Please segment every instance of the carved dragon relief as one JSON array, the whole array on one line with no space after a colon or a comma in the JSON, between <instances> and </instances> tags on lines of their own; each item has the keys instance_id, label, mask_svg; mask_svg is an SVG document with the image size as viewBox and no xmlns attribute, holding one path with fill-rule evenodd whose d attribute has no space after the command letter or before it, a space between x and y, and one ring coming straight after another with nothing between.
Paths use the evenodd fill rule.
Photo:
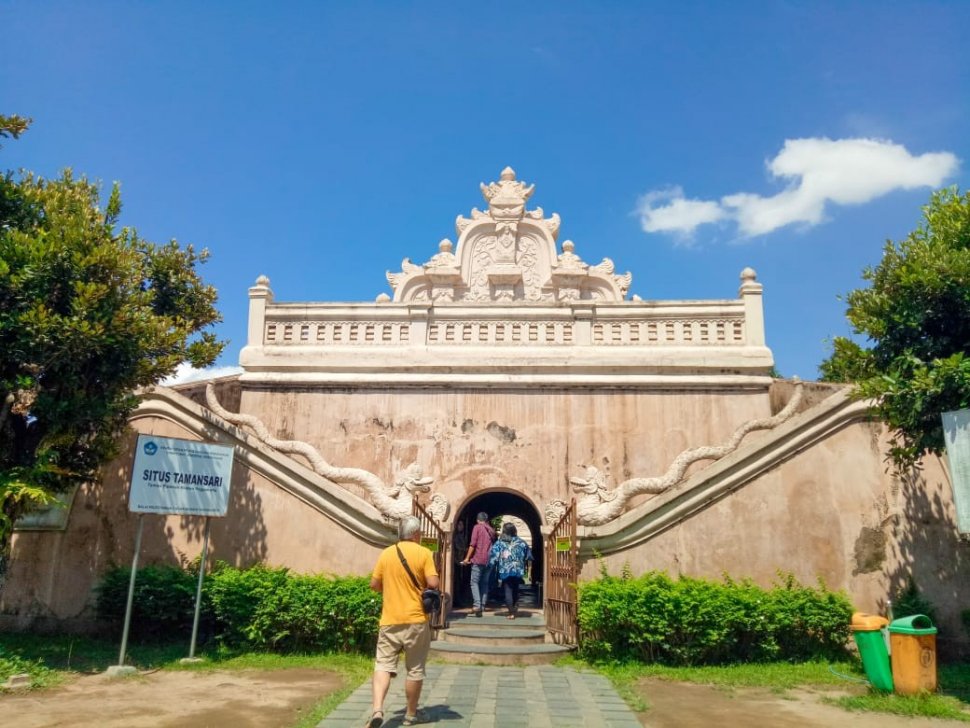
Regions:
<instances>
[{"instance_id":1,"label":"carved dragon relief","mask_svg":"<svg viewBox=\"0 0 970 728\"><path fill-rule=\"evenodd\" d=\"M753 431L772 429L792 418L802 402L802 383L796 380L795 390L790 400L782 410L772 417L751 420L738 427L726 443L716 446L704 446L687 449L677 456L663 475L649 478L633 478L625 481L612 490L608 486L608 475L594 466L585 466L583 477L572 477L567 480L577 494L577 517L580 524L590 526L604 525L621 515L630 499L637 495L646 494L655 495L667 491L682 481L689 466L695 462L706 460L718 460L737 450L746 435ZM564 514L568 506L563 500L553 500L544 507L544 515L548 524L555 525Z\"/></svg>"},{"instance_id":2,"label":"carved dragon relief","mask_svg":"<svg viewBox=\"0 0 970 728\"><path fill-rule=\"evenodd\" d=\"M337 467L327 462L315 448L308 443L292 440L279 440L270 433L263 422L254 416L233 413L223 408L216 397L214 388L211 383L206 386L206 401L212 411L227 421L238 426L248 426L260 440L268 446L283 453L303 455L315 472L339 484L352 484L361 488L367 493L370 500L388 522L396 521L412 514L415 494L429 492L434 479L424 475L420 466L415 463L404 469L389 487L376 475L364 469ZM442 522L449 516L450 504L441 494L433 494L426 510L437 521Z\"/></svg>"}]
</instances>

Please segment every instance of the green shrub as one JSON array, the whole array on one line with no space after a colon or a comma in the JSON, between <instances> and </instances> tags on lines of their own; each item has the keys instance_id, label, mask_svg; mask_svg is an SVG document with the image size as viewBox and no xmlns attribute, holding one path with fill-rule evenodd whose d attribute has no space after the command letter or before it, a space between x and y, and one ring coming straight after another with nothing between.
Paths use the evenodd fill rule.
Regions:
<instances>
[{"instance_id":1,"label":"green shrub","mask_svg":"<svg viewBox=\"0 0 970 728\"><path fill-rule=\"evenodd\" d=\"M582 654L589 659L634 660L679 665L712 664L778 659L799 660L844 656L852 607L845 594L800 585L790 574L770 589L763 589L748 581L735 581L727 577L721 582L680 576L677 580L662 572L650 572L637 578L615 578L608 575L579 585L579 619Z\"/></svg>"},{"instance_id":2,"label":"green shrub","mask_svg":"<svg viewBox=\"0 0 970 728\"><path fill-rule=\"evenodd\" d=\"M131 636L140 639L156 640L191 629L194 614L197 574L175 566L165 565L153 565L139 569L136 580L132 611ZM131 572L130 567L117 567L107 572L97 591L97 613L100 618L121 624L124 618Z\"/></svg>"},{"instance_id":3,"label":"green shrub","mask_svg":"<svg viewBox=\"0 0 970 728\"><path fill-rule=\"evenodd\" d=\"M10 676L27 673L30 677L30 686L35 687L44 685L54 681L55 677L53 671L43 664L43 660L32 660L23 657L15 651L7 649L4 645L0 644L0 683L6 682Z\"/></svg>"},{"instance_id":4,"label":"green shrub","mask_svg":"<svg viewBox=\"0 0 970 728\"><path fill-rule=\"evenodd\" d=\"M897 591L892 601L892 613L894 619L920 614L929 617L934 625L937 623L935 606L927 599L923 595L911 577L904 588Z\"/></svg>"},{"instance_id":5,"label":"green shrub","mask_svg":"<svg viewBox=\"0 0 970 728\"><path fill-rule=\"evenodd\" d=\"M362 577L332 577L294 575L284 568L273 569L258 566L245 570L223 568L212 574L208 587L216 623L216 632L225 643L263 649L311 649L345 652L369 651L374 648L381 607L380 597L369 588L369 579Z\"/></svg>"},{"instance_id":6,"label":"green shrub","mask_svg":"<svg viewBox=\"0 0 970 728\"><path fill-rule=\"evenodd\" d=\"M286 568L271 568L260 565L241 570L220 563L204 581L202 607L202 636L211 635L222 643L236 648L280 651L301 650L345 652L369 652L375 647L382 598L369 588L369 580L364 577L333 577L291 574ZM197 573L170 566L141 568L138 572L133 610L132 634L141 637L170 637L176 633L189 634L193 615ZM98 610L101 617L120 623L124 615L130 569L120 568L107 572L99 591Z\"/></svg>"}]
</instances>

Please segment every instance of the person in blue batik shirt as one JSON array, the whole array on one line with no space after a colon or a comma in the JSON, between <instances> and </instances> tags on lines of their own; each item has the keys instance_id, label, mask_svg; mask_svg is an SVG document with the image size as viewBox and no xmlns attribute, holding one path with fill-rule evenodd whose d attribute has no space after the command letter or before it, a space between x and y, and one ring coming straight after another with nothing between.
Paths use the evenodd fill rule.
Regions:
<instances>
[{"instance_id":1,"label":"person in blue batik shirt","mask_svg":"<svg viewBox=\"0 0 970 728\"><path fill-rule=\"evenodd\" d=\"M489 556L489 565L497 570L498 578L504 587L505 601L508 611L507 619L515 619L518 606L519 588L527 576L533 561L533 556L529 547L522 539L517 536L517 530L514 524L509 521L503 524L501 537L492 545Z\"/></svg>"}]
</instances>

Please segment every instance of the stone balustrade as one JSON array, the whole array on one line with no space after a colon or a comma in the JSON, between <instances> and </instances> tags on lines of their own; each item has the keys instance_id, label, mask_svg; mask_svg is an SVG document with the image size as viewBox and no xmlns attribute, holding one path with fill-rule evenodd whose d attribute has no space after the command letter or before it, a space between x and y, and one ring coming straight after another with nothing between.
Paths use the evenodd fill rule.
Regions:
<instances>
[{"instance_id":1,"label":"stone balustrade","mask_svg":"<svg viewBox=\"0 0 970 728\"><path fill-rule=\"evenodd\" d=\"M764 389L774 360L765 344L761 286L750 269L745 269L737 299L668 301L618 300L526 301L392 301L386 296L373 303L310 303L276 302L264 276L250 290L249 342L240 355L244 384L290 382L294 385L362 386L579 387L593 386L705 388L716 384Z\"/></svg>"},{"instance_id":2,"label":"stone balustrade","mask_svg":"<svg viewBox=\"0 0 970 728\"><path fill-rule=\"evenodd\" d=\"M387 347L436 346L590 346L742 346L747 344L744 303L737 301L673 302L655 304L595 305L504 310L493 307L471 312L468 306L356 305L325 304L292 306L287 304L267 306L260 339L254 344L265 346L364 346Z\"/></svg>"}]
</instances>

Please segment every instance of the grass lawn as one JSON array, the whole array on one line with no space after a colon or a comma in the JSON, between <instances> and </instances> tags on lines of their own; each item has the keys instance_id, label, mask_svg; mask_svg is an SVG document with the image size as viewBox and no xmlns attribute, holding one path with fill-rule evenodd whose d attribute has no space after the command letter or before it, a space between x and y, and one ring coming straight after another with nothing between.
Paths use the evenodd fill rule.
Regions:
<instances>
[{"instance_id":1,"label":"grass lawn","mask_svg":"<svg viewBox=\"0 0 970 728\"><path fill-rule=\"evenodd\" d=\"M712 685L727 688L761 687L781 692L798 687L844 687L856 681L866 681L861 666L857 661L836 663L780 663L746 664L706 667L670 667L652 664L623 663L587 665L579 660L569 658L561 664L591 667L607 676L633 710L642 711L649 707L636 691L637 683L642 677ZM910 716L946 718L970 723L970 664L964 663L939 667L940 693L913 697L883 694L871 691L863 695L836 698L826 701L850 711L882 712Z\"/></svg>"},{"instance_id":2,"label":"grass lawn","mask_svg":"<svg viewBox=\"0 0 970 728\"><path fill-rule=\"evenodd\" d=\"M197 656L205 658L204 662L185 666L178 661L187 655L188 646L182 641L176 644L168 643L151 645L131 644L126 662L142 670L156 669L206 671L221 670L311 668L336 672L345 678L345 687L327 696L302 718L295 728L314 726L371 674L374 659L369 656L334 654L302 654L242 653L214 647L197 651ZM70 674L99 673L117 662L120 643L82 636L50 635L34 635L18 633L0 633L0 682L5 681L10 675L24 673L31 675L31 688L53 687L64 681Z\"/></svg>"}]
</instances>

